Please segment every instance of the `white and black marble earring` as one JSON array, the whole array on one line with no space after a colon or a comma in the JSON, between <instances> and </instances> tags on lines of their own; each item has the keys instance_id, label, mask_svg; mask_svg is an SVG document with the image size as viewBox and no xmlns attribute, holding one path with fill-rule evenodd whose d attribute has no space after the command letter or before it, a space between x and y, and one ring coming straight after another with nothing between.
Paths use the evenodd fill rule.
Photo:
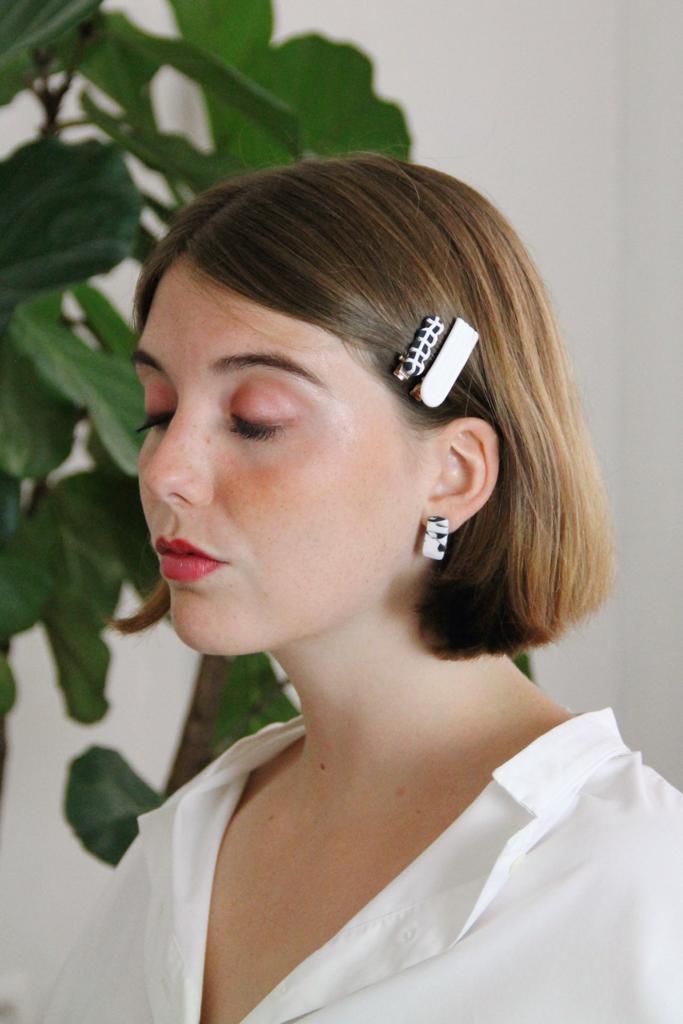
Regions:
<instances>
[{"instance_id":1,"label":"white and black marble earring","mask_svg":"<svg viewBox=\"0 0 683 1024\"><path fill-rule=\"evenodd\" d=\"M423 554L430 558L439 560L444 558L445 554L449 531L449 520L445 517L437 515L433 515L428 518L425 529L426 530L423 543Z\"/></svg>"}]
</instances>

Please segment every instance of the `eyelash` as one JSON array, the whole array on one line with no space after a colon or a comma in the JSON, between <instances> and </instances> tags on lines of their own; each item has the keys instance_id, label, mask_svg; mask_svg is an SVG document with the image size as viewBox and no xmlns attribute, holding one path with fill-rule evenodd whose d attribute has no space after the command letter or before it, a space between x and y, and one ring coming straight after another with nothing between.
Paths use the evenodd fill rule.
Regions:
<instances>
[{"instance_id":1,"label":"eyelash","mask_svg":"<svg viewBox=\"0 0 683 1024\"><path fill-rule=\"evenodd\" d=\"M240 429L232 428L232 432L236 433L248 439L261 440L268 440L283 429L281 426L267 426L258 424L254 424L235 416L233 418L240 427ZM153 427L160 426L166 424L170 419L172 415L168 414L160 416L148 418L140 427L136 428L136 433Z\"/></svg>"}]
</instances>

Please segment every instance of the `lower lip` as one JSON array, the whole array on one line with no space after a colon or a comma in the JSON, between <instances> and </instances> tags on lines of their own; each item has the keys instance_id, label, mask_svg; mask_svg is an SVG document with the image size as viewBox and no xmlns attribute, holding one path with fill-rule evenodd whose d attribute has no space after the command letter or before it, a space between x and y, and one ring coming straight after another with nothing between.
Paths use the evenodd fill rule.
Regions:
<instances>
[{"instance_id":1,"label":"lower lip","mask_svg":"<svg viewBox=\"0 0 683 1024\"><path fill-rule=\"evenodd\" d=\"M182 580L196 580L214 571L227 563L189 554L176 554L166 553L161 556L160 563L161 573L169 579Z\"/></svg>"}]
</instances>

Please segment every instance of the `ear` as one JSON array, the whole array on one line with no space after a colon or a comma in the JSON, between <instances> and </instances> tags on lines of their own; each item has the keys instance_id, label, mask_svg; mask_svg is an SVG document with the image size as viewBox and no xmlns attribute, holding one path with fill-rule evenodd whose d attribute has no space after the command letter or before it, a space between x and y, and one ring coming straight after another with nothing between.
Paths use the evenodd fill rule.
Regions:
<instances>
[{"instance_id":1,"label":"ear","mask_svg":"<svg viewBox=\"0 0 683 1024\"><path fill-rule=\"evenodd\" d=\"M492 425L480 418L469 417L453 420L432 435L426 443L428 450L427 456L434 469L433 475L427 477L427 487L421 520L424 527L430 515L441 515L449 520L449 534L457 529L483 506L493 491L499 473L499 449L498 436Z\"/></svg>"}]
</instances>

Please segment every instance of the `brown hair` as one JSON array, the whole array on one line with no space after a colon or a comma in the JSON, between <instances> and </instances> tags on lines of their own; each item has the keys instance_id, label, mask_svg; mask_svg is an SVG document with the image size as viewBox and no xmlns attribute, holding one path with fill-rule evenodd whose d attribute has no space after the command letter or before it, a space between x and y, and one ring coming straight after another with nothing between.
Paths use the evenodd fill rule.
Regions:
<instances>
[{"instance_id":1,"label":"brown hair","mask_svg":"<svg viewBox=\"0 0 683 1024\"><path fill-rule=\"evenodd\" d=\"M487 653L512 655L556 640L571 626L595 611L609 595L615 579L615 542L607 496L584 418L572 368L542 279L516 232L489 200L467 184L437 170L382 155L363 153L351 156L308 159L286 166L257 171L218 183L184 207L143 264L134 299L134 324L142 333L160 277L180 255L189 261L191 269L269 308L331 330L355 350L371 372L394 392L408 430L421 433L463 416L478 416L493 425L499 438L499 476L488 501L450 537L446 558L431 564L426 588L415 608L424 642L440 659L468 658ZM479 340L445 403L433 410L414 399L392 371L424 316L433 311L448 323L460 314L479 331ZM135 615L109 622L119 633L133 633L154 624L170 609L168 582L161 578Z\"/></svg>"}]
</instances>

